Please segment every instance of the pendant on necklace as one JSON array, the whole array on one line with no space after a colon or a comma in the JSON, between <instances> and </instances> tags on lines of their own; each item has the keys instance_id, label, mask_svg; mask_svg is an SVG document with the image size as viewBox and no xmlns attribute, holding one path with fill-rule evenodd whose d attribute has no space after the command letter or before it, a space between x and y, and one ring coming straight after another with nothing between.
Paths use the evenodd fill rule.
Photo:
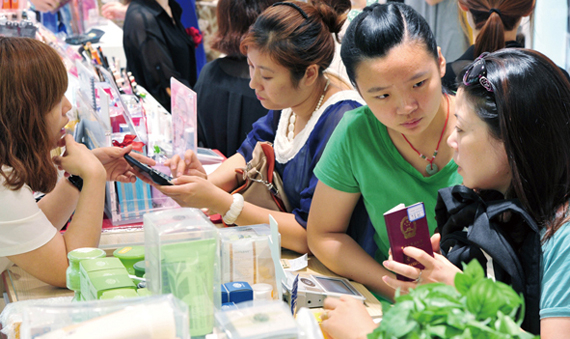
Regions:
<instances>
[{"instance_id":1,"label":"pendant on necklace","mask_svg":"<svg viewBox=\"0 0 570 339\"><path fill-rule=\"evenodd\" d=\"M439 171L439 170L438 166L434 163L429 163L426 167L426 171L429 176L433 175Z\"/></svg>"}]
</instances>

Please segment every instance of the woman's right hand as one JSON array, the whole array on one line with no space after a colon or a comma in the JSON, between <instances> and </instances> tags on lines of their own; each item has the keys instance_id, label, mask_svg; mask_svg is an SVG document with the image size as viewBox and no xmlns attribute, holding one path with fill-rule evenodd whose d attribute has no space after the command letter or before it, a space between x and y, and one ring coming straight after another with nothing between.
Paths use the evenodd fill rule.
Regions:
<instances>
[{"instance_id":1,"label":"woman's right hand","mask_svg":"<svg viewBox=\"0 0 570 339\"><path fill-rule=\"evenodd\" d=\"M62 140L59 145L61 147L65 146L65 151L63 155L53 157L53 162L57 165L60 170L63 170L70 174L79 176L85 180L94 176L102 176L105 178L106 172L104 167L98 159L85 145L75 142L72 136L68 134Z\"/></svg>"},{"instance_id":2,"label":"woman's right hand","mask_svg":"<svg viewBox=\"0 0 570 339\"><path fill-rule=\"evenodd\" d=\"M349 296L342 296L339 298L327 297L324 302L325 311L321 314L321 328L331 337L337 339L365 339L369 333L373 332L377 325L373 320L366 309L365 305L361 301Z\"/></svg>"},{"instance_id":3,"label":"woman's right hand","mask_svg":"<svg viewBox=\"0 0 570 339\"><path fill-rule=\"evenodd\" d=\"M170 167L173 178L177 178L183 175L192 176L197 176L207 180L207 174L201 163L198 159L197 154L191 150L187 150L184 155L183 159L178 155L174 155L173 157L165 162L165 165Z\"/></svg>"}]
</instances>

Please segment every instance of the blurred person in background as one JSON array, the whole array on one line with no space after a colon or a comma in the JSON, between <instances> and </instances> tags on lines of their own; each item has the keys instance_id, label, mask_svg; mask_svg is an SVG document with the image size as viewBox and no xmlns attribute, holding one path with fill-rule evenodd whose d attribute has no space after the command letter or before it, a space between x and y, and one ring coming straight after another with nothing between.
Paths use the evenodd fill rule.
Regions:
<instances>
[{"instance_id":1,"label":"blurred person in background","mask_svg":"<svg viewBox=\"0 0 570 339\"><path fill-rule=\"evenodd\" d=\"M242 39L248 32L249 28L266 8L277 2L277 0L263 0L259 1L243 0L219 0L217 7L217 16L218 28L211 47L227 56L209 62L203 69L194 88L197 94L198 124L198 140L200 146L208 148L217 149L227 157L233 156L251 130L254 122L268 113L268 109L264 108L256 96L254 89L249 87L250 78L248 65L246 57L240 51L240 43Z\"/></svg>"}]
</instances>

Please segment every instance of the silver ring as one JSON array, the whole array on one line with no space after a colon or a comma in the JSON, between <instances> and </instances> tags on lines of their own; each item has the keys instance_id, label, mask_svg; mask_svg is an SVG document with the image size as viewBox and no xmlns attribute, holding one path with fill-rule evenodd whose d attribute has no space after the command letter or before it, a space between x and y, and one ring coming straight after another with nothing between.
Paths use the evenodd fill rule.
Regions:
<instances>
[{"instance_id":1,"label":"silver ring","mask_svg":"<svg viewBox=\"0 0 570 339\"><path fill-rule=\"evenodd\" d=\"M419 270L419 274L418 276L413 282L417 284L421 283L421 278L423 270Z\"/></svg>"}]
</instances>

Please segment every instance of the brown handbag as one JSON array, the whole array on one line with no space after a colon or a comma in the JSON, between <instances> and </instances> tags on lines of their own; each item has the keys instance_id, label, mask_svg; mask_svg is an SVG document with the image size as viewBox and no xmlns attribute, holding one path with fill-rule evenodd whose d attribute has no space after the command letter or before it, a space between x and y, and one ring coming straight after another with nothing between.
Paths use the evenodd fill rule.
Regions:
<instances>
[{"instance_id":1,"label":"brown handbag","mask_svg":"<svg viewBox=\"0 0 570 339\"><path fill-rule=\"evenodd\" d=\"M278 173L274 170L275 166L275 157L274 150L271 143L267 142L258 142L253 151L252 158L247 164L245 168L237 168L235 169L238 186L231 194L239 193L243 196L245 201L260 207L276 211L290 212L291 208L287 198L283 189L283 183Z\"/></svg>"}]
</instances>

